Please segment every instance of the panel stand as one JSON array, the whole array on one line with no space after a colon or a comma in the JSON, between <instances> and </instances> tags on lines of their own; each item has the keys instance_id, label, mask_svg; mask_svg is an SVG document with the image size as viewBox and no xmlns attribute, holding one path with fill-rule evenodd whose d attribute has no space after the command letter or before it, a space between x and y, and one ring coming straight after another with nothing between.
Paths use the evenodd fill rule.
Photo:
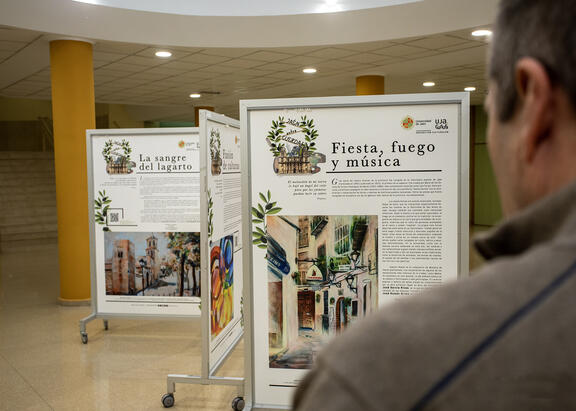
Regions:
<instances>
[{"instance_id":1,"label":"panel stand","mask_svg":"<svg viewBox=\"0 0 576 411\"><path fill-rule=\"evenodd\" d=\"M91 321L101 317L95 313L93 313L86 317L80 320L79 324L81 340L83 344L87 344L88 342L88 335L86 329L86 324ZM105 331L109 330L109 325L108 320L109 319L103 318L103 326Z\"/></svg>"},{"instance_id":2,"label":"panel stand","mask_svg":"<svg viewBox=\"0 0 576 411\"><path fill-rule=\"evenodd\" d=\"M241 338L243 333L237 336L228 349L212 367L210 363L210 345L211 341L210 324L210 292L208 287L202 286L201 292L201 376L171 374L167 375L167 393L162 396L162 403L165 408L171 408L175 402L174 396L176 383L185 384L218 385L238 386L238 395L233 399L231 406L233 410L240 411L245 409L244 390L245 382L244 378L234 377L220 377L214 376L237 345ZM201 256L204 256L201 265L201 284L210 284L208 272L209 259L207 257L209 253L208 222L207 218L208 212L208 201L206 183L207 158L208 152L206 130L206 122L208 117L213 121L218 122L227 126L230 124L239 129L238 122L224 116L202 110L200 114L200 169L204 176L201 183Z\"/></svg>"}]
</instances>

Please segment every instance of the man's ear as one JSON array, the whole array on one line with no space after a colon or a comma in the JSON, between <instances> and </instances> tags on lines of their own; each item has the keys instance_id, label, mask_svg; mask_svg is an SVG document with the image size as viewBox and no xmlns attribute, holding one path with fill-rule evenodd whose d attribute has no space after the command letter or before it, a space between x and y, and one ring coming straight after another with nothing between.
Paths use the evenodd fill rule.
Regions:
<instances>
[{"instance_id":1,"label":"man's ear","mask_svg":"<svg viewBox=\"0 0 576 411\"><path fill-rule=\"evenodd\" d=\"M553 88L548 74L544 66L538 60L528 57L523 57L517 63L515 69L516 90L518 97L519 120L523 123L519 125L521 132L521 139L523 151L523 159L528 162L533 161L542 143L546 142L551 136L550 130L553 125L555 105Z\"/></svg>"}]
</instances>

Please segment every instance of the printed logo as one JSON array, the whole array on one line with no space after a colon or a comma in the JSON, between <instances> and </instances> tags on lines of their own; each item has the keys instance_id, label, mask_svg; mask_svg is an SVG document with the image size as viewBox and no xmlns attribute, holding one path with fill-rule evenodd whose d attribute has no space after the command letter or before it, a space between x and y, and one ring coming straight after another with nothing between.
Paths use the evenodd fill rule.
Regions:
<instances>
[{"instance_id":1,"label":"printed logo","mask_svg":"<svg viewBox=\"0 0 576 411\"><path fill-rule=\"evenodd\" d=\"M402 121L402 127L405 129L409 129L413 128L414 124L414 120L411 116L407 115Z\"/></svg>"},{"instance_id":2,"label":"printed logo","mask_svg":"<svg viewBox=\"0 0 576 411\"><path fill-rule=\"evenodd\" d=\"M327 159L325 155L316 151L316 140L319 134L315 127L313 119L302 116L300 120L281 117L272 122L272 126L267 135L266 141L274 157L273 168L275 173L281 175L310 174L314 174L320 171L319 163L325 163Z\"/></svg>"},{"instance_id":3,"label":"printed logo","mask_svg":"<svg viewBox=\"0 0 576 411\"><path fill-rule=\"evenodd\" d=\"M442 129L448 130L448 126L447 119L443 118L439 119L435 119L435 128L439 130Z\"/></svg>"},{"instance_id":4,"label":"printed logo","mask_svg":"<svg viewBox=\"0 0 576 411\"><path fill-rule=\"evenodd\" d=\"M114 140L108 140L105 142L102 154L106 164L106 172L109 174L127 174L132 173L136 163L132 161L130 155L132 151L130 144L127 140L124 139L120 141Z\"/></svg>"},{"instance_id":5,"label":"printed logo","mask_svg":"<svg viewBox=\"0 0 576 411\"><path fill-rule=\"evenodd\" d=\"M184 148L185 146L185 142L182 140L178 142L179 149L180 148Z\"/></svg>"},{"instance_id":6,"label":"printed logo","mask_svg":"<svg viewBox=\"0 0 576 411\"><path fill-rule=\"evenodd\" d=\"M219 130L213 128L210 131L210 145L211 167L211 171L212 175L220 175L222 171L222 160L221 139Z\"/></svg>"}]
</instances>

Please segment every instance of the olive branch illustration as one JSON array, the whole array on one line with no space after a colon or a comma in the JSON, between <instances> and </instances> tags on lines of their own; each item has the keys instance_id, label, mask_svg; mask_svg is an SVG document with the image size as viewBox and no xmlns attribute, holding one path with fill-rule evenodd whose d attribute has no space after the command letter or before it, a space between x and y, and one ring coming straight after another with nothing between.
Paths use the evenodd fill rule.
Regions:
<instances>
[{"instance_id":1,"label":"olive branch illustration","mask_svg":"<svg viewBox=\"0 0 576 411\"><path fill-rule=\"evenodd\" d=\"M276 206L277 202L272 202L270 190L268 190L266 194L259 192L259 196L263 203L258 203L256 207L252 207L251 211L253 217L252 221L255 225L254 226L255 231L252 232L253 236L253 244L262 249L266 249L268 241L267 238L267 231L265 219L267 215L272 215L276 214L282 210L282 208Z\"/></svg>"},{"instance_id":2,"label":"olive branch illustration","mask_svg":"<svg viewBox=\"0 0 576 411\"><path fill-rule=\"evenodd\" d=\"M105 190L98 192L99 197L94 201L95 207L95 222L101 225L104 225L103 230L105 231L109 231L109 229L106 225L106 221L107 213L110 207L111 200L106 194Z\"/></svg>"},{"instance_id":3,"label":"olive branch illustration","mask_svg":"<svg viewBox=\"0 0 576 411\"><path fill-rule=\"evenodd\" d=\"M285 135L284 130L287 123L289 123L297 126L304 134L305 143L300 144L300 152L309 151L307 152L312 152L316 151L316 140L319 134L315 128L313 119L308 119L307 116L302 116L300 121L285 120L281 115L276 121L272 120L272 127L267 136L267 140L269 141L270 149L269 149L273 154L275 158L281 155L281 151L285 148L285 144L282 141Z\"/></svg>"},{"instance_id":4,"label":"olive branch illustration","mask_svg":"<svg viewBox=\"0 0 576 411\"><path fill-rule=\"evenodd\" d=\"M315 141L318 136L318 131L314 127L314 123L313 119L307 119L307 116L303 116L300 121L299 126L302 131L305 135L305 141L308 143L303 144L301 147L302 150L306 150L310 152L316 151L316 145Z\"/></svg>"},{"instance_id":5,"label":"olive branch illustration","mask_svg":"<svg viewBox=\"0 0 576 411\"><path fill-rule=\"evenodd\" d=\"M274 157L280 156L280 152L285 146L285 144L281 142L284 135L284 130L286 123L283 117L279 117L277 121L273 121L271 130L269 132L267 137L270 142L270 151L273 153Z\"/></svg>"},{"instance_id":6,"label":"olive branch illustration","mask_svg":"<svg viewBox=\"0 0 576 411\"><path fill-rule=\"evenodd\" d=\"M124 156L126 162L130 161L131 159L130 155L132 151L130 144L127 140L124 139L120 142L109 140L105 142L102 154L106 163L110 163L112 159L112 154L114 146L119 146L123 150Z\"/></svg>"}]
</instances>

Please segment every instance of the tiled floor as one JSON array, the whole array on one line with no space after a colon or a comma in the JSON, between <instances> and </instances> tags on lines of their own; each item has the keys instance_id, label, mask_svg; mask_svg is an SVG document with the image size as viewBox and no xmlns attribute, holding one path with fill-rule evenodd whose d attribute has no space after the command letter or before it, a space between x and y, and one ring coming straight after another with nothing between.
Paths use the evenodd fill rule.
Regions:
<instances>
[{"instance_id":1,"label":"tiled floor","mask_svg":"<svg viewBox=\"0 0 576 411\"><path fill-rule=\"evenodd\" d=\"M172 373L196 375L200 373L200 333L199 320L110 320L110 330L104 332L101 320L88 323L89 344L83 345L80 340L78 322L90 313L90 307L63 307L56 302L59 294L57 251L56 243L0 255L0 410L162 410L161 397L166 391L166 375ZM231 401L236 395L236 387L186 385L177 384L174 410L229 410ZM243 376L243 348L240 343L218 375ZM475 252L471 252L470 261L473 268L483 263ZM475 227L470 232L482 231L487 228Z\"/></svg>"},{"instance_id":2,"label":"tiled floor","mask_svg":"<svg viewBox=\"0 0 576 411\"><path fill-rule=\"evenodd\" d=\"M162 410L161 397L166 391L166 375L171 373L196 375L200 373L200 337L199 320L110 320L110 330L103 331L102 321L97 320L88 324L89 344L83 345L79 337L78 321L91 313L89 307L63 307L56 302L59 294L57 252L56 244L0 255L0 410ZM231 401L236 395L236 388L230 387L177 384L174 410L229 410ZM238 346L218 375L243 376L243 348Z\"/></svg>"}]
</instances>

